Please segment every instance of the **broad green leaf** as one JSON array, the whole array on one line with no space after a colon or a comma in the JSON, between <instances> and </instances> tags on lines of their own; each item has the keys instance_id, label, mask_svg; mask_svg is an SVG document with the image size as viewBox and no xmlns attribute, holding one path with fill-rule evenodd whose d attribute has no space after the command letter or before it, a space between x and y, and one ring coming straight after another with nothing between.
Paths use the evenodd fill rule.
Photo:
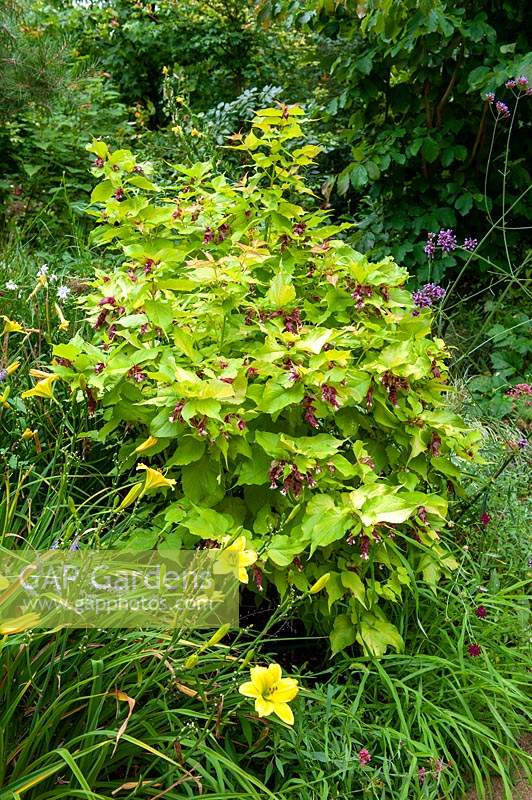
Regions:
<instances>
[{"instance_id":1,"label":"broad green leaf","mask_svg":"<svg viewBox=\"0 0 532 800\"><path fill-rule=\"evenodd\" d=\"M284 308L291 304L296 299L296 292L294 287L290 281L281 272L275 276L268 291L267 298L272 306L277 309Z\"/></svg>"},{"instance_id":2,"label":"broad green leaf","mask_svg":"<svg viewBox=\"0 0 532 800\"><path fill-rule=\"evenodd\" d=\"M208 456L204 456L201 460L183 467L181 477L182 486L184 493L194 504L208 507L212 507L222 500L225 493L224 488L220 480L220 473Z\"/></svg>"},{"instance_id":3,"label":"broad green leaf","mask_svg":"<svg viewBox=\"0 0 532 800\"><path fill-rule=\"evenodd\" d=\"M389 646L393 647L397 652L401 652L404 648L404 642L397 629L394 625L368 612L361 617L359 621L359 630L356 635L356 639L363 648L365 654L379 658L384 655Z\"/></svg>"},{"instance_id":4,"label":"broad green leaf","mask_svg":"<svg viewBox=\"0 0 532 800\"><path fill-rule=\"evenodd\" d=\"M91 194L91 203L103 202L111 198L115 191L115 187L113 185L110 180L105 180L96 186L93 190Z\"/></svg>"},{"instance_id":5,"label":"broad green leaf","mask_svg":"<svg viewBox=\"0 0 532 800\"><path fill-rule=\"evenodd\" d=\"M343 571L341 574L341 582L343 586L349 589L357 600L366 608L365 594L365 587L361 579L357 573L350 571Z\"/></svg>"},{"instance_id":6,"label":"broad green leaf","mask_svg":"<svg viewBox=\"0 0 532 800\"><path fill-rule=\"evenodd\" d=\"M169 467L172 466L183 466L199 460L203 455L205 451L205 442L198 439L192 436L183 436L180 440L176 451L165 464Z\"/></svg>"},{"instance_id":7,"label":"broad green leaf","mask_svg":"<svg viewBox=\"0 0 532 800\"><path fill-rule=\"evenodd\" d=\"M360 512L360 518L363 525L368 527L383 522L387 522L395 524L401 523L408 519L414 512L419 505L407 499L391 492L381 496L371 498L365 502Z\"/></svg>"},{"instance_id":8,"label":"broad green leaf","mask_svg":"<svg viewBox=\"0 0 532 800\"><path fill-rule=\"evenodd\" d=\"M302 383L298 382L288 389L271 380L265 384L258 410L270 414L274 414L286 407L293 404L299 404L303 399L305 391L305 387Z\"/></svg>"},{"instance_id":9,"label":"broad green leaf","mask_svg":"<svg viewBox=\"0 0 532 800\"><path fill-rule=\"evenodd\" d=\"M349 615L345 614L341 614L335 617L333 628L330 634L330 639L333 656L334 655L352 645L356 639L356 629Z\"/></svg>"},{"instance_id":10,"label":"broad green leaf","mask_svg":"<svg viewBox=\"0 0 532 800\"><path fill-rule=\"evenodd\" d=\"M191 533L203 539L211 539L216 541L221 539L233 525L233 520L227 515L221 514L215 511L211 508L197 508L195 512L180 523L188 528Z\"/></svg>"},{"instance_id":11,"label":"broad green leaf","mask_svg":"<svg viewBox=\"0 0 532 800\"><path fill-rule=\"evenodd\" d=\"M328 596L328 607L330 612L333 604L346 594L346 590L342 583L340 574L335 572L331 572L329 581L326 585L325 590Z\"/></svg>"},{"instance_id":12,"label":"broad green leaf","mask_svg":"<svg viewBox=\"0 0 532 800\"><path fill-rule=\"evenodd\" d=\"M294 557L300 554L305 549L306 543L305 541L296 537L278 534L274 536L271 541L266 550L266 555L272 562L281 567L285 567L292 563Z\"/></svg>"},{"instance_id":13,"label":"broad green leaf","mask_svg":"<svg viewBox=\"0 0 532 800\"><path fill-rule=\"evenodd\" d=\"M308 502L304 519L302 525L303 532L311 541L311 556L318 547L324 547L342 538L352 525L352 519L348 507L338 507L330 495L321 494L314 497Z\"/></svg>"}]
</instances>

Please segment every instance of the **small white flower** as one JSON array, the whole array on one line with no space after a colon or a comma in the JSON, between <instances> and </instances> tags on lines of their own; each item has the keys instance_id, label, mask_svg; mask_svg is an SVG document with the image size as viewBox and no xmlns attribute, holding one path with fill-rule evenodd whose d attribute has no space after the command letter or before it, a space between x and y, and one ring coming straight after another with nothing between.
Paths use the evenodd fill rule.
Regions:
<instances>
[{"instance_id":1,"label":"small white flower","mask_svg":"<svg viewBox=\"0 0 532 800\"><path fill-rule=\"evenodd\" d=\"M49 268L47 264L43 264L39 269L36 276L41 277L47 275Z\"/></svg>"},{"instance_id":2,"label":"small white flower","mask_svg":"<svg viewBox=\"0 0 532 800\"><path fill-rule=\"evenodd\" d=\"M51 282L55 282L58 280L58 276L54 273L51 273L48 277Z\"/></svg>"},{"instance_id":3,"label":"small white flower","mask_svg":"<svg viewBox=\"0 0 532 800\"><path fill-rule=\"evenodd\" d=\"M71 290L68 286L62 285L58 287L57 292L57 297L62 301L66 300L69 295Z\"/></svg>"},{"instance_id":4,"label":"small white flower","mask_svg":"<svg viewBox=\"0 0 532 800\"><path fill-rule=\"evenodd\" d=\"M18 289L18 285L13 281L8 281L7 283L6 281L5 287L6 289L11 291L15 291Z\"/></svg>"}]
</instances>

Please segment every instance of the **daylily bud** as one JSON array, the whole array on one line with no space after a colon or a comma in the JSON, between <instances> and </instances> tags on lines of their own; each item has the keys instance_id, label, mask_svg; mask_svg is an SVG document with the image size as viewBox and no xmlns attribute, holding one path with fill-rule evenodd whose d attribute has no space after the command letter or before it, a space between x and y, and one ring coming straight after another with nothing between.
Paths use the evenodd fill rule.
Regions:
<instances>
[{"instance_id":1,"label":"daylily bud","mask_svg":"<svg viewBox=\"0 0 532 800\"><path fill-rule=\"evenodd\" d=\"M330 573L326 573L320 577L313 585L309 590L309 594L313 595L319 592L326 586L330 579L331 575Z\"/></svg>"},{"instance_id":2,"label":"daylily bud","mask_svg":"<svg viewBox=\"0 0 532 800\"><path fill-rule=\"evenodd\" d=\"M203 646L202 649L212 646L216 644L222 640L227 634L231 628L231 624L224 624L219 628Z\"/></svg>"},{"instance_id":3,"label":"daylily bud","mask_svg":"<svg viewBox=\"0 0 532 800\"><path fill-rule=\"evenodd\" d=\"M157 438L153 436L149 436L146 440L141 443L134 451L135 453L139 453L144 451L152 447L158 442Z\"/></svg>"},{"instance_id":4,"label":"daylily bud","mask_svg":"<svg viewBox=\"0 0 532 800\"><path fill-rule=\"evenodd\" d=\"M140 483L134 484L123 499L118 508L120 510L122 510L130 505L134 503L141 493L142 492L143 484L141 481Z\"/></svg>"}]
</instances>

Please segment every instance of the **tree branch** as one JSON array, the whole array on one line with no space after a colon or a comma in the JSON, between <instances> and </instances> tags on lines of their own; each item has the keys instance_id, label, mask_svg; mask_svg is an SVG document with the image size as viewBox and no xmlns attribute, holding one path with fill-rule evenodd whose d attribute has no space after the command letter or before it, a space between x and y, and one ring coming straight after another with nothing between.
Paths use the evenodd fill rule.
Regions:
<instances>
[{"instance_id":1,"label":"tree branch","mask_svg":"<svg viewBox=\"0 0 532 800\"><path fill-rule=\"evenodd\" d=\"M436 127L441 128L443 121L443 111L450 97L457 80L459 71L463 62L464 50L463 42L459 44L460 49L460 53L454 70L448 85L443 95L436 108Z\"/></svg>"}]
</instances>

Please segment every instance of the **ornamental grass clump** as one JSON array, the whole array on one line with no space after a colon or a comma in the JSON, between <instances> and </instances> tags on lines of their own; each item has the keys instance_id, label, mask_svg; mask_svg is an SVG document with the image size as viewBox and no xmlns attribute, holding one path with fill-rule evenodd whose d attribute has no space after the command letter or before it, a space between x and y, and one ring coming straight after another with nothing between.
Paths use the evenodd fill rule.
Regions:
<instances>
[{"instance_id":1,"label":"ornamental grass clump","mask_svg":"<svg viewBox=\"0 0 532 800\"><path fill-rule=\"evenodd\" d=\"M122 261L113 272L97 270L83 303L92 333L55 346L53 371L69 385L75 402L86 401L94 439L120 445L121 469L135 477L124 488L120 513L130 514L136 503L153 503L153 519L174 546L224 548L237 541L256 556L241 566L250 587L284 596L292 588L307 594L307 613L330 633L335 652L356 642L366 654L381 655L389 648L402 649L402 638L385 614L420 579L433 588L458 565L439 537L446 524L449 498L461 492L458 459L474 459L479 436L449 409L445 342L431 335L431 308L416 306L405 284L409 275L389 257L373 264L338 236L348 225L332 225L305 183L301 172L318 155L319 147L304 143L302 108L283 106L257 112L250 133L233 135L231 147L243 155L242 179L236 184L213 172L212 164L175 165L176 185L157 186L148 163L139 164L129 150L110 151L102 140L87 147L96 158L91 171L100 181L93 191L94 243L119 252ZM145 498L146 473L139 478L138 470L156 469L164 478L158 491ZM307 590L326 573L330 574L322 592L311 596Z\"/></svg>"}]
</instances>

